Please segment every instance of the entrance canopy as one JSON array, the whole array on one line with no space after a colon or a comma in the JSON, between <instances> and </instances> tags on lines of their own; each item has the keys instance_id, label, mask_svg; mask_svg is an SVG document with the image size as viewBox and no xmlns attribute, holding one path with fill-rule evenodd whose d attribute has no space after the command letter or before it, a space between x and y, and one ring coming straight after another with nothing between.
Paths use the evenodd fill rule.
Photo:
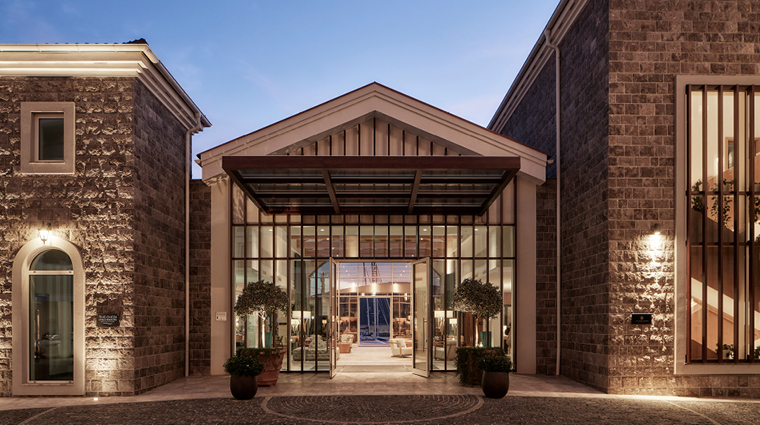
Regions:
<instances>
[{"instance_id":1,"label":"entrance canopy","mask_svg":"<svg viewBox=\"0 0 760 425\"><path fill-rule=\"evenodd\" d=\"M225 156L222 160L222 168L256 206L266 213L305 214L444 214L483 215L521 168L520 157L496 156L415 156L299 156L265 155L261 156Z\"/></svg>"}]
</instances>

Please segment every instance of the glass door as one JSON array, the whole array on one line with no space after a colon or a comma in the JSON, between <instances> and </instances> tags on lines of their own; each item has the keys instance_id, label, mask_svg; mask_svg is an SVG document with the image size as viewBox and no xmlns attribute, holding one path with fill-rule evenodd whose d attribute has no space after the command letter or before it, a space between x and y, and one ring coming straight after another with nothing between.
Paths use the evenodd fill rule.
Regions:
<instances>
[{"instance_id":1,"label":"glass door","mask_svg":"<svg viewBox=\"0 0 760 425\"><path fill-rule=\"evenodd\" d=\"M431 366L431 356L433 340L432 335L432 322L431 295L430 260L426 258L412 263L412 275L413 284L412 292L412 330L413 350L412 354L413 362L413 373L429 378Z\"/></svg>"},{"instance_id":2,"label":"glass door","mask_svg":"<svg viewBox=\"0 0 760 425\"><path fill-rule=\"evenodd\" d=\"M337 287L339 267L337 262L331 258L330 261L329 281L330 279L329 290L329 309L328 320L329 320L327 332L328 347L330 362L330 378L334 378L337 373L338 341L338 328L339 324L338 315L338 309L339 303Z\"/></svg>"}]
</instances>

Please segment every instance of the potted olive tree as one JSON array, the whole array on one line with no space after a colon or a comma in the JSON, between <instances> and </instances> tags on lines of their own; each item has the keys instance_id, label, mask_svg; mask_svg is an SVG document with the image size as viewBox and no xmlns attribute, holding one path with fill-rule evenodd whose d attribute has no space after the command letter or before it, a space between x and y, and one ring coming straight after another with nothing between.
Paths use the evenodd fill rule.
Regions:
<instances>
[{"instance_id":1,"label":"potted olive tree","mask_svg":"<svg viewBox=\"0 0 760 425\"><path fill-rule=\"evenodd\" d=\"M243 356L239 349L235 356L229 358L224 365L225 372L230 373L230 390L234 398L238 400L248 400L254 397L257 392L258 386L258 377L264 369L264 365L256 358L249 356Z\"/></svg>"},{"instance_id":2,"label":"potted olive tree","mask_svg":"<svg viewBox=\"0 0 760 425\"><path fill-rule=\"evenodd\" d=\"M497 287L488 282L483 283L480 279L468 279L462 281L458 286L453 298L452 309L459 312L470 313L475 316L474 335L478 337L477 325L481 319L489 320L499 314L502 308L502 295ZM480 381L480 372L477 366L478 359L488 355L504 354L500 348L490 349L490 337L485 337L487 349L479 347L476 342L475 347L460 347L457 351L456 367L462 385L478 385Z\"/></svg>"},{"instance_id":3,"label":"potted olive tree","mask_svg":"<svg viewBox=\"0 0 760 425\"><path fill-rule=\"evenodd\" d=\"M484 395L490 398L502 398L507 394L509 387L509 373L512 368L512 363L510 359L503 355L491 355L481 358L478 362L478 367L482 372L482 380L481 384Z\"/></svg>"},{"instance_id":4,"label":"potted olive tree","mask_svg":"<svg viewBox=\"0 0 760 425\"><path fill-rule=\"evenodd\" d=\"M468 279L462 281L458 286L453 298L452 309L460 312L471 313L476 317L475 326L483 319L487 321L499 314L502 308L502 296L500 293L499 288L489 282L484 283L479 279ZM486 346L490 347L490 338L487 338ZM474 336L478 336L477 328Z\"/></svg>"},{"instance_id":5,"label":"potted olive tree","mask_svg":"<svg viewBox=\"0 0 760 425\"><path fill-rule=\"evenodd\" d=\"M264 371L258 379L259 385L266 386L276 384L282 364L283 359L287 351L279 346L276 319L277 312L287 312L289 300L286 293L273 283L263 280L247 284L235 303L234 311L238 315L257 315L265 319L270 318L272 337L272 348L247 349L242 351L243 356L256 356L264 365Z\"/></svg>"}]
</instances>

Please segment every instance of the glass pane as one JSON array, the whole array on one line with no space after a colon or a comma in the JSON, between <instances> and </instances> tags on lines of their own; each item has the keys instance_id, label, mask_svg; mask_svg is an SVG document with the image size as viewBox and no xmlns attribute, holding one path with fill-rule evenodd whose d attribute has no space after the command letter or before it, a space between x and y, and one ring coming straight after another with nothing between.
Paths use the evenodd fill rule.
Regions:
<instances>
[{"instance_id":1,"label":"glass pane","mask_svg":"<svg viewBox=\"0 0 760 425\"><path fill-rule=\"evenodd\" d=\"M489 250L489 257L496 258L501 257L501 249L502 239L500 234L500 230L501 230L499 226L491 226L488 228L489 236L488 240Z\"/></svg>"},{"instance_id":2,"label":"glass pane","mask_svg":"<svg viewBox=\"0 0 760 425\"><path fill-rule=\"evenodd\" d=\"M474 260L475 268L475 279L478 279L484 282L488 282L489 278L487 274L487 260Z\"/></svg>"},{"instance_id":3,"label":"glass pane","mask_svg":"<svg viewBox=\"0 0 760 425\"><path fill-rule=\"evenodd\" d=\"M272 226L262 226L260 236L260 254L261 258L272 258L274 253L273 249L274 237L274 230Z\"/></svg>"},{"instance_id":4,"label":"glass pane","mask_svg":"<svg viewBox=\"0 0 760 425\"><path fill-rule=\"evenodd\" d=\"M502 325L502 347L507 355L513 360L513 352L514 340L512 332L513 298L514 266L514 260L504 260L502 263L502 279L503 301L503 309L502 313L504 319Z\"/></svg>"},{"instance_id":5,"label":"glass pane","mask_svg":"<svg viewBox=\"0 0 760 425\"><path fill-rule=\"evenodd\" d=\"M691 174L690 185L693 191L697 191L702 190L698 187L702 185L703 155L702 135L703 131L703 93L700 91L693 91L690 97L690 107L691 107L689 132L690 142L690 156L691 160L690 167Z\"/></svg>"},{"instance_id":6,"label":"glass pane","mask_svg":"<svg viewBox=\"0 0 760 425\"><path fill-rule=\"evenodd\" d=\"M693 361L702 359L702 350L703 340L702 333L703 323L702 304L703 294L702 271L702 247L692 245L690 254L691 278L690 325L690 331L691 335L690 348L690 357Z\"/></svg>"},{"instance_id":7,"label":"glass pane","mask_svg":"<svg viewBox=\"0 0 760 425\"><path fill-rule=\"evenodd\" d=\"M484 226L475 226L474 231L475 242L474 247L475 251L474 256L477 257L487 257L487 228Z\"/></svg>"},{"instance_id":8,"label":"glass pane","mask_svg":"<svg viewBox=\"0 0 760 425\"><path fill-rule=\"evenodd\" d=\"M39 118L39 155L38 159L42 161L64 161L64 118Z\"/></svg>"},{"instance_id":9,"label":"glass pane","mask_svg":"<svg viewBox=\"0 0 760 425\"><path fill-rule=\"evenodd\" d=\"M276 233L275 242L276 257L281 258L287 257L287 226L276 226L275 229Z\"/></svg>"},{"instance_id":10,"label":"glass pane","mask_svg":"<svg viewBox=\"0 0 760 425\"><path fill-rule=\"evenodd\" d=\"M359 230L357 226L346 226L345 229L346 247L345 256L350 258L354 258L358 257L359 249L359 239L358 234Z\"/></svg>"},{"instance_id":11,"label":"glass pane","mask_svg":"<svg viewBox=\"0 0 760 425\"><path fill-rule=\"evenodd\" d=\"M504 226L502 230L503 250L503 257L515 257L514 248L514 226Z\"/></svg>"},{"instance_id":12,"label":"glass pane","mask_svg":"<svg viewBox=\"0 0 760 425\"><path fill-rule=\"evenodd\" d=\"M234 287L233 306L242 292L246 281L246 273L245 266L246 262L242 260L234 260L232 265L233 267L233 281ZM235 315L235 342L236 348L241 348L245 346L246 336L246 317ZM251 340L255 339L254 336Z\"/></svg>"},{"instance_id":13,"label":"glass pane","mask_svg":"<svg viewBox=\"0 0 760 425\"><path fill-rule=\"evenodd\" d=\"M316 352L317 370L329 370L330 366L329 358L330 359L327 340L328 320L330 309L330 297L329 262L322 262L315 280L315 295L317 296L318 314L314 317L317 317L317 330Z\"/></svg>"},{"instance_id":14,"label":"glass pane","mask_svg":"<svg viewBox=\"0 0 760 425\"><path fill-rule=\"evenodd\" d=\"M318 226L317 231L317 256L321 258L330 258L330 230L329 226Z\"/></svg>"},{"instance_id":15,"label":"glass pane","mask_svg":"<svg viewBox=\"0 0 760 425\"><path fill-rule=\"evenodd\" d=\"M303 256L302 244L301 235L301 226L290 226L290 257L299 257Z\"/></svg>"},{"instance_id":16,"label":"glass pane","mask_svg":"<svg viewBox=\"0 0 760 425\"><path fill-rule=\"evenodd\" d=\"M432 240L433 252L433 257L440 258L445 257L445 226L433 226L433 236Z\"/></svg>"},{"instance_id":17,"label":"glass pane","mask_svg":"<svg viewBox=\"0 0 760 425\"><path fill-rule=\"evenodd\" d=\"M35 271L66 270L73 270L72 263L68 255L61 251L53 249L38 254L33 260L30 267L30 270Z\"/></svg>"},{"instance_id":18,"label":"glass pane","mask_svg":"<svg viewBox=\"0 0 760 425\"><path fill-rule=\"evenodd\" d=\"M420 231L419 238L419 250L420 248L419 257L428 257L432 255L431 226L420 226L419 231Z\"/></svg>"},{"instance_id":19,"label":"glass pane","mask_svg":"<svg viewBox=\"0 0 760 425\"><path fill-rule=\"evenodd\" d=\"M389 231L389 257L403 257L403 226L390 226Z\"/></svg>"},{"instance_id":20,"label":"glass pane","mask_svg":"<svg viewBox=\"0 0 760 425\"><path fill-rule=\"evenodd\" d=\"M314 226L303 226L302 229L303 235L304 253L304 257L308 258L312 258L316 257L316 239L315 232L316 230Z\"/></svg>"},{"instance_id":21,"label":"glass pane","mask_svg":"<svg viewBox=\"0 0 760 425\"><path fill-rule=\"evenodd\" d=\"M233 258L244 258L245 246L245 228L242 226L234 226L233 229L233 250L232 254Z\"/></svg>"},{"instance_id":22,"label":"glass pane","mask_svg":"<svg viewBox=\"0 0 760 425\"><path fill-rule=\"evenodd\" d=\"M458 230L457 226L447 226L446 230L447 248L447 257L457 257L459 252L459 243Z\"/></svg>"},{"instance_id":23,"label":"glass pane","mask_svg":"<svg viewBox=\"0 0 760 425\"><path fill-rule=\"evenodd\" d=\"M388 233L388 226L375 226L375 257L387 257L388 255L389 238Z\"/></svg>"},{"instance_id":24,"label":"glass pane","mask_svg":"<svg viewBox=\"0 0 760 425\"><path fill-rule=\"evenodd\" d=\"M404 247L406 257L417 258L417 226L405 226L404 234L405 244L404 242L405 249Z\"/></svg>"},{"instance_id":25,"label":"glass pane","mask_svg":"<svg viewBox=\"0 0 760 425\"><path fill-rule=\"evenodd\" d=\"M333 226L332 230L331 249L331 255L334 257L340 258L344 256L344 239L343 232L344 230L342 226Z\"/></svg>"},{"instance_id":26,"label":"glass pane","mask_svg":"<svg viewBox=\"0 0 760 425\"><path fill-rule=\"evenodd\" d=\"M32 275L30 279L29 293L30 297L30 349L30 373L29 380L34 381L73 381L73 375L73 275Z\"/></svg>"},{"instance_id":27,"label":"glass pane","mask_svg":"<svg viewBox=\"0 0 760 425\"><path fill-rule=\"evenodd\" d=\"M470 278L471 280L473 277L473 260L466 259L462 259L461 262L461 274L460 279L462 280Z\"/></svg>"},{"instance_id":28,"label":"glass pane","mask_svg":"<svg viewBox=\"0 0 760 425\"><path fill-rule=\"evenodd\" d=\"M433 327L434 342L433 355L433 369L444 370L446 365L447 354L455 353L452 345L447 346L448 339L448 316L445 307L446 305L444 297L445 285L446 281L445 277L445 260L433 260L432 287ZM445 352L447 348L451 349L449 353ZM455 344L455 340L451 342Z\"/></svg>"},{"instance_id":29,"label":"glass pane","mask_svg":"<svg viewBox=\"0 0 760 425\"><path fill-rule=\"evenodd\" d=\"M360 257L367 258L371 258L373 254L373 226L360 226L360 247L359 251Z\"/></svg>"},{"instance_id":30,"label":"glass pane","mask_svg":"<svg viewBox=\"0 0 760 425\"><path fill-rule=\"evenodd\" d=\"M414 313L413 317L414 335L414 362L413 367L419 371L428 372L427 358L428 324L427 320L429 316L428 311L428 276L426 263L414 264L414 271L413 275L414 283Z\"/></svg>"},{"instance_id":31,"label":"glass pane","mask_svg":"<svg viewBox=\"0 0 760 425\"><path fill-rule=\"evenodd\" d=\"M488 321L487 337L482 340L487 341L491 347L499 347L502 343L502 334L501 323L502 315L498 314ZM501 281L501 260L488 260L488 281L498 288L500 287Z\"/></svg>"},{"instance_id":32,"label":"glass pane","mask_svg":"<svg viewBox=\"0 0 760 425\"><path fill-rule=\"evenodd\" d=\"M461 226L461 257L472 257L473 253L473 226Z\"/></svg>"},{"instance_id":33,"label":"glass pane","mask_svg":"<svg viewBox=\"0 0 760 425\"><path fill-rule=\"evenodd\" d=\"M259 228L256 226L247 226L246 229L247 235L247 239L246 243L247 247L246 252L247 258L259 258Z\"/></svg>"}]
</instances>

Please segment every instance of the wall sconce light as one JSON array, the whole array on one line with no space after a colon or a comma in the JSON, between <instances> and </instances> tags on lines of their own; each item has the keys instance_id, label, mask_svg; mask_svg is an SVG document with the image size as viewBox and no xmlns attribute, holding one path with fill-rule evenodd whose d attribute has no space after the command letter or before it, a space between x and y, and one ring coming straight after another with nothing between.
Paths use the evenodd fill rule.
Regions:
<instances>
[{"instance_id":1,"label":"wall sconce light","mask_svg":"<svg viewBox=\"0 0 760 425\"><path fill-rule=\"evenodd\" d=\"M656 223L652 225L652 231L654 235L660 235L660 227L659 223Z\"/></svg>"},{"instance_id":2,"label":"wall sconce light","mask_svg":"<svg viewBox=\"0 0 760 425\"><path fill-rule=\"evenodd\" d=\"M41 230L43 229L39 230L39 237L41 241L42 241L44 245L49 238L49 231L47 230Z\"/></svg>"}]
</instances>

